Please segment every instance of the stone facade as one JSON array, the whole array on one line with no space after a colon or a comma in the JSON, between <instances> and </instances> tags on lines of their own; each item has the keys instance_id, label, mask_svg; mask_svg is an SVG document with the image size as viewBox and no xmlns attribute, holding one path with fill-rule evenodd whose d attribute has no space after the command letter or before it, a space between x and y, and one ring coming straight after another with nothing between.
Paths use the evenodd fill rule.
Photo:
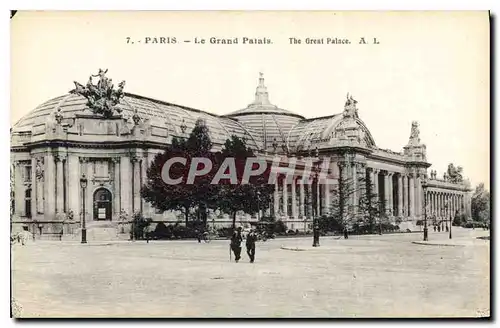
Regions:
<instances>
[{"instance_id":1,"label":"stone facade","mask_svg":"<svg viewBox=\"0 0 500 328\"><path fill-rule=\"evenodd\" d=\"M146 177L146 170L158 152L171 142L173 136L186 137L199 117L205 120L216 150L232 135L240 136L260 155L272 159L279 157L281 161L295 166L292 183L277 183L272 203L267 210L252 218L242 215L242 220L253 220L263 215L272 215L283 220L290 229L307 229L313 215L327 215L331 210L332 191L340 175L350 179L356 190L349 198L349 205L355 215L366 188L371 188L380 200L388 218L396 218L410 226L423 217L425 200L427 205L427 213L441 219L458 212L470 215L470 185L466 182L454 182L428 177L427 169L431 166L426 157L426 147L420 140L417 122L412 123L410 137L402 152L395 152L378 148L368 129L359 117L356 99L348 96L342 113L310 120L270 104L267 88L261 75L254 101L244 109L222 116L128 93L122 95L113 114L104 115L91 111L85 97L75 92L48 101L21 119L11 130L11 157L14 206L12 221L14 229L27 225L37 233L54 233L64 229L74 231L79 228L85 200L87 222L102 221L118 222L138 211L157 221L177 221L176 213L159 213L140 197L140 188ZM309 162L316 167L325 167L328 175L335 182L307 184L300 183ZM229 222L229 217L222 215L212 215L208 222ZM88 185L84 192L80 185L82 175L87 177ZM360 188L368 176L372 184ZM424 182L427 197L424 201Z\"/></svg>"}]
</instances>

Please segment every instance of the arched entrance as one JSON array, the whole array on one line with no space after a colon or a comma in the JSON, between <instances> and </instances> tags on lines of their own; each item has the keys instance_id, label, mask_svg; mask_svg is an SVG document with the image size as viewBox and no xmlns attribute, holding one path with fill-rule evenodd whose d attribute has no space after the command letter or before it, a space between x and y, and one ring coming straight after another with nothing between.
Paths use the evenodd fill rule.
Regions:
<instances>
[{"instance_id":1,"label":"arched entrance","mask_svg":"<svg viewBox=\"0 0 500 328\"><path fill-rule=\"evenodd\" d=\"M112 214L112 197L111 193L108 189L104 188L98 188L94 193L94 213L93 220L111 220Z\"/></svg>"}]
</instances>

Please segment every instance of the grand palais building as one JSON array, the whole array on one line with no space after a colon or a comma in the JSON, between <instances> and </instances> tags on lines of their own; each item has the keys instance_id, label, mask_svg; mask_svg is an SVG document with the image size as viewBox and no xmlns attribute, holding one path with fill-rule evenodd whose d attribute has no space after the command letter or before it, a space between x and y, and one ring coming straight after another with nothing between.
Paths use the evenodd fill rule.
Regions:
<instances>
[{"instance_id":1,"label":"grand palais building","mask_svg":"<svg viewBox=\"0 0 500 328\"><path fill-rule=\"evenodd\" d=\"M449 177L437 178L426 155L426 147L420 139L417 121L408 127L409 138L401 142L404 146L402 152L381 149L360 117L355 100L349 96L344 104L339 104L339 114L315 118L306 118L271 104L262 74L259 79L254 101L245 108L222 116L129 93L123 92L124 82L116 88L102 70L97 75L91 76L86 86L76 83L76 87L72 92L44 102L17 122L11 129L11 180L12 210L11 219L13 230L20 230L23 226L38 234L49 234L64 230L67 234L78 234L82 210L85 201L87 228L117 225L134 212L140 212L158 222L174 222L178 220L178 213L157 211L140 197L141 184L146 180L146 170L157 152L162 152L174 137L187 137L198 119L203 119L208 127L214 148L219 149L232 134L244 139L258 156L281 157L284 163L293 158L299 168L301 162L311 158L319 165L328 158L330 172L335 176L341 174L353 180L354 186L368 176L373 182L371 186L383 205L383 212L404 228L416 229L416 222L423 219L425 200L428 215L433 216L439 221L446 220L458 213L463 213L470 217L470 185L466 179L454 180ZM330 212L333 185L327 184L309 185L277 183L272 203L263 215L271 215L283 221L289 229L310 229L313 212L322 215ZM209 220L217 225L229 224L230 218L224 213L211 213ZM348 200L354 215L362 192L354 192ZM238 217L240 225L258 219L244 214ZM80 185L80 179L85 174L89 183L84 190ZM301 171L295 170L294 176L300 179ZM424 180L427 197L424 201Z\"/></svg>"}]
</instances>

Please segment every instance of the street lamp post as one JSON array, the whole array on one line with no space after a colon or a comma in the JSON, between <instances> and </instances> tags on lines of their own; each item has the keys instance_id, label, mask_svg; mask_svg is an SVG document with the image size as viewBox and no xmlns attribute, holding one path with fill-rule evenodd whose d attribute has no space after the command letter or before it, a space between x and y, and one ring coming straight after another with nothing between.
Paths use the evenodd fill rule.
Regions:
<instances>
[{"instance_id":1,"label":"street lamp post","mask_svg":"<svg viewBox=\"0 0 500 328\"><path fill-rule=\"evenodd\" d=\"M260 220L260 195L261 195L260 191L257 191L257 210L258 208L257 214L257 218L259 222Z\"/></svg>"},{"instance_id":2,"label":"street lamp post","mask_svg":"<svg viewBox=\"0 0 500 328\"><path fill-rule=\"evenodd\" d=\"M314 207L313 208L313 247L319 247L320 245L319 241L320 235L318 219L318 214L320 213L317 213L318 207L318 203L313 203ZM319 183L318 174L318 167L314 166L314 180L312 180L317 182L315 183ZM318 195L316 195L316 202L318 201ZM317 188L314 189L318 190ZM311 190L313 189L312 187ZM312 192L311 195L312 197Z\"/></svg>"},{"instance_id":3,"label":"street lamp post","mask_svg":"<svg viewBox=\"0 0 500 328\"><path fill-rule=\"evenodd\" d=\"M449 239L452 239L452 216L450 212L449 214L448 208L450 208L449 201L446 201L445 206L444 204L445 212L445 216L444 220L446 220L446 216L448 216L449 226Z\"/></svg>"},{"instance_id":4,"label":"street lamp post","mask_svg":"<svg viewBox=\"0 0 500 328\"><path fill-rule=\"evenodd\" d=\"M422 185L424 197L424 230L423 239L424 241L428 241L428 236L427 217L427 192L426 194L427 188L427 183L424 181Z\"/></svg>"},{"instance_id":5,"label":"street lamp post","mask_svg":"<svg viewBox=\"0 0 500 328\"><path fill-rule=\"evenodd\" d=\"M452 215L453 214L449 213L449 219L450 223L449 228L449 239L452 239Z\"/></svg>"},{"instance_id":6,"label":"street lamp post","mask_svg":"<svg viewBox=\"0 0 500 328\"><path fill-rule=\"evenodd\" d=\"M83 244L87 243L86 226L86 217L85 198L86 200L85 194L86 196L85 189L86 191L88 181L85 175L86 174L83 174L80 180L80 184L82 189L82 203L83 207L82 216L82 226L81 243Z\"/></svg>"}]
</instances>

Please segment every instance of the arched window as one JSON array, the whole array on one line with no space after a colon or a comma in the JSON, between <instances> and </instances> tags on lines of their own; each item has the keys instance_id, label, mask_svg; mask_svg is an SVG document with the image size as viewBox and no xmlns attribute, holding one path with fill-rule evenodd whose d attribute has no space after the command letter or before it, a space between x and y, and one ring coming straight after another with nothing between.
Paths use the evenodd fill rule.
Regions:
<instances>
[{"instance_id":1,"label":"arched window","mask_svg":"<svg viewBox=\"0 0 500 328\"><path fill-rule=\"evenodd\" d=\"M32 192L31 188L29 188L25 190L25 211L26 217L30 218L32 217L31 208L31 192Z\"/></svg>"}]
</instances>

